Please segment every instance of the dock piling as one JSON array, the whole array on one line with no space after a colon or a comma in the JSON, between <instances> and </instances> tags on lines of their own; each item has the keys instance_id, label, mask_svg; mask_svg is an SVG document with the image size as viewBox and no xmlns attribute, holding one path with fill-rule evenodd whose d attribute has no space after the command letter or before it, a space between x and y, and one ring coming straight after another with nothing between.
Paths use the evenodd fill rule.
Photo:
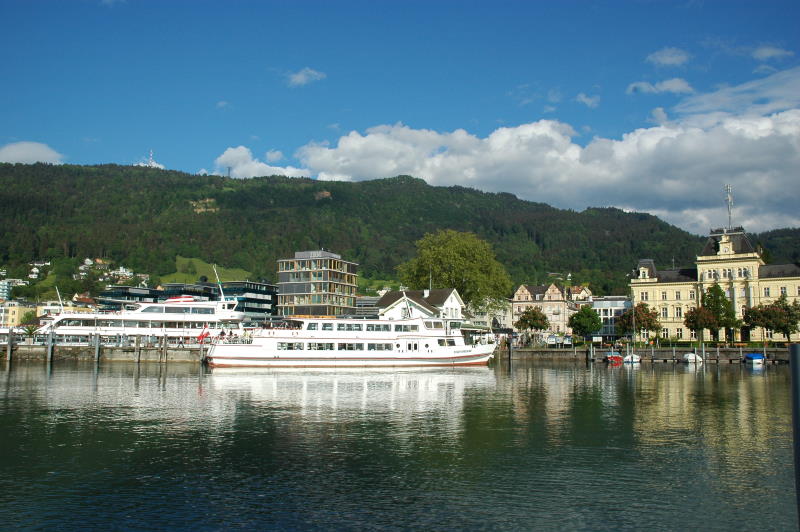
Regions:
<instances>
[{"instance_id":1,"label":"dock piling","mask_svg":"<svg viewBox=\"0 0 800 532\"><path fill-rule=\"evenodd\" d=\"M798 516L800 519L800 418L800 378L800 344L792 344L790 347L789 357L791 377L793 433L794 453L795 477L796 504L798 508Z\"/></svg>"},{"instance_id":2,"label":"dock piling","mask_svg":"<svg viewBox=\"0 0 800 532\"><path fill-rule=\"evenodd\" d=\"M55 340L54 335L52 330L48 334L46 342L47 344L47 363L51 363L53 359L54 345Z\"/></svg>"}]
</instances>

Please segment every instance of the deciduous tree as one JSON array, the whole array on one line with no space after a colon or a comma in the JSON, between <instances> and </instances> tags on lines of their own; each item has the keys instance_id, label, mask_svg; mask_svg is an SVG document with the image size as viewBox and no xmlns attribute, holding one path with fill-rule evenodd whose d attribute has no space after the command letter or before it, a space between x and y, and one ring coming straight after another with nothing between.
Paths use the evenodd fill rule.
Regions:
<instances>
[{"instance_id":1,"label":"deciduous tree","mask_svg":"<svg viewBox=\"0 0 800 532\"><path fill-rule=\"evenodd\" d=\"M702 296L702 307L708 310L714 317L716 321L716 326L712 328L707 327L710 331L715 340L718 339L719 329L724 328L726 329L731 328L735 329L740 327L741 323L736 319L735 312L732 302L726 297L724 291L718 284L714 283L712 286L708 287Z\"/></svg>"},{"instance_id":2,"label":"deciduous tree","mask_svg":"<svg viewBox=\"0 0 800 532\"><path fill-rule=\"evenodd\" d=\"M601 329L602 327L602 322L600 317L597 312L588 306L582 306L579 311L571 316L568 321L568 325L572 328L574 333L580 336L585 337L592 333Z\"/></svg>"},{"instance_id":3,"label":"deciduous tree","mask_svg":"<svg viewBox=\"0 0 800 532\"><path fill-rule=\"evenodd\" d=\"M638 332L642 330L657 332L662 328L656 309L650 309L646 303L641 302L635 306L635 326ZM634 314L632 309L628 309L620 316L616 319L616 332L620 335L625 335L633 332L633 320Z\"/></svg>"},{"instance_id":4,"label":"deciduous tree","mask_svg":"<svg viewBox=\"0 0 800 532\"><path fill-rule=\"evenodd\" d=\"M398 267L402 282L414 289L423 289L431 285L435 288L455 288L465 303L472 309L484 310L494 302L507 298L512 290L512 282L505 269L495 258L494 252L488 242L480 239L473 233L464 233L447 229L426 235L416 243L417 252L416 257Z\"/></svg>"},{"instance_id":5,"label":"deciduous tree","mask_svg":"<svg viewBox=\"0 0 800 532\"><path fill-rule=\"evenodd\" d=\"M718 330L720 326L717 318L712 311L703 306L691 309L684 314L684 323L687 328L695 332L701 342L703 339L703 330L708 329L712 331Z\"/></svg>"},{"instance_id":6,"label":"deciduous tree","mask_svg":"<svg viewBox=\"0 0 800 532\"><path fill-rule=\"evenodd\" d=\"M541 331L549 328L549 322L546 316L543 312L540 307L532 307L525 310L514 324L515 328L519 330L532 330Z\"/></svg>"}]
</instances>

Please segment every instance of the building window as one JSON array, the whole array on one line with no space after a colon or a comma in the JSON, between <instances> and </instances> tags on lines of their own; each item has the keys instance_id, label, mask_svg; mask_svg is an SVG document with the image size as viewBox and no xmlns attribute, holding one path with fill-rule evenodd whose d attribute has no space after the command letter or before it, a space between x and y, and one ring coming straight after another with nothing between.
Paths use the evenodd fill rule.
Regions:
<instances>
[{"instance_id":1,"label":"building window","mask_svg":"<svg viewBox=\"0 0 800 532\"><path fill-rule=\"evenodd\" d=\"M772 340L773 338L773 331L769 329L765 329L765 334L766 338Z\"/></svg>"},{"instance_id":2,"label":"building window","mask_svg":"<svg viewBox=\"0 0 800 532\"><path fill-rule=\"evenodd\" d=\"M682 339L683 337L683 329L681 328L677 328L676 331L676 336L678 339Z\"/></svg>"},{"instance_id":3,"label":"building window","mask_svg":"<svg viewBox=\"0 0 800 532\"><path fill-rule=\"evenodd\" d=\"M690 330L690 339L692 340L696 340L697 338L696 331L692 330Z\"/></svg>"},{"instance_id":4,"label":"building window","mask_svg":"<svg viewBox=\"0 0 800 532\"><path fill-rule=\"evenodd\" d=\"M648 292L642 292L641 291L640 296L641 301L648 301Z\"/></svg>"},{"instance_id":5,"label":"building window","mask_svg":"<svg viewBox=\"0 0 800 532\"><path fill-rule=\"evenodd\" d=\"M764 295L764 297L770 297L770 287L764 287L763 291Z\"/></svg>"},{"instance_id":6,"label":"building window","mask_svg":"<svg viewBox=\"0 0 800 532\"><path fill-rule=\"evenodd\" d=\"M667 307L663 307L661 310L661 317L663 318L667 318L668 316L668 309Z\"/></svg>"},{"instance_id":7,"label":"building window","mask_svg":"<svg viewBox=\"0 0 800 532\"><path fill-rule=\"evenodd\" d=\"M661 331L661 337L664 339L668 339L669 337L669 329L665 328L664 327Z\"/></svg>"},{"instance_id":8,"label":"building window","mask_svg":"<svg viewBox=\"0 0 800 532\"><path fill-rule=\"evenodd\" d=\"M689 293L689 298L690 300L694 300L696 297L695 290L690 290Z\"/></svg>"},{"instance_id":9,"label":"building window","mask_svg":"<svg viewBox=\"0 0 800 532\"><path fill-rule=\"evenodd\" d=\"M675 317L678 318L682 318L682 307L676 307L675 310Z\"/></svg>"},{"instance_id":10,"label":"building window","mask_svg":"<svg viewBox=\"0 0 800 532\"><path fill-rule=\"evenodd\" d=\"M675 298L676 300L680 300L681 298L681 293L680 291L676 291L675 294Z\"/></svg>"},{"instance_id":11,"label":"building window","mask_svg":"<svg viewBox=\"0 0 800 532\"><path fill-rule=\"evenodd\" d=\"M787 296L787 289L784 285L783 287L780 287L780 290L781 296Z\"/></svg>"},{"instance_id":12,"label":"building window","mask_svg":"<svg viewBox=\"0 0 800 532\"><path fill-rule=\"evenodd\" d=\"M667 293L666 291L662 291L661 296L662 296L662 300L667 300Z\"/></svg>"}]
</instances>

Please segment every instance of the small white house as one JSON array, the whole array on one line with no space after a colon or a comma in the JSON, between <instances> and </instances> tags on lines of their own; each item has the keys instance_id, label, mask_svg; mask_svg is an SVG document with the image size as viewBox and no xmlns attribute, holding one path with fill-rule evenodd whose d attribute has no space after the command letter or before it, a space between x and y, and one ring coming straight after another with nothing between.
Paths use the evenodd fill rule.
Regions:
<instances>
[{"instance_id":1,"label":"small white house","mask_svg":"<svg viewBox=\"0 0 800 532\"><path fill-rule=\"evenodd\" d=\"M463 319L463 312L464 304L456 289L434 289L432 290L419 290L391 291L384 294L378 301L376 305L380 317L386 319L403 319L419 317L430 318Z\"/></svg>"}]
</instances>

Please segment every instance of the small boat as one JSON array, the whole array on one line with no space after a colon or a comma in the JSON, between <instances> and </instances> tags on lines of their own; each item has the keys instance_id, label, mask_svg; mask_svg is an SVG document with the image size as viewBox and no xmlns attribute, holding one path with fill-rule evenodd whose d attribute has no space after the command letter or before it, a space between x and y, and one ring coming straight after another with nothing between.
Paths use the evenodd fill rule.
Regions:
<instances>
[{"instance_id":1,"label":"small boat","mask_svg":"<svg viewBox=\"0 0 800 532\"><path fill-rule=\"evenodd\" d=\"M622 361L626 364L637 364L641 362L641 357L638 355L631 353L633 354L626 355Z\"/></svg>"},{"instance_id":2,"label":"small boat","mask_svg":"<svg viewBox=\"0 0 800 532\"><path fill-rule=\"evenodd\" d=\"M701 356L691 352L686 354L682 355L682 359L683 363L700 365L704 363Z\"/></svg>"},{"instance_id":3,"label":"small boat","mask_svg":"<svg viewBox=\"0 0 800 532\"><path fill-rule=\"evenodd\" d=\"M751 365L756 366L760 366L764 364L765 360L765 356L760 353L749 353L744 356L745 363Z\"/></svg>"},{"instance_id":4,"label":"small boat","mask_svg":"<svg viewBox=\"0 0 800 532\"><path fill-rule=\"evenodd\" d=\"M603 360L607 363L614 365L622 364L623 358L619 352L615 351L609 351L605 356Z\"/></svg>"}]
</instances>

